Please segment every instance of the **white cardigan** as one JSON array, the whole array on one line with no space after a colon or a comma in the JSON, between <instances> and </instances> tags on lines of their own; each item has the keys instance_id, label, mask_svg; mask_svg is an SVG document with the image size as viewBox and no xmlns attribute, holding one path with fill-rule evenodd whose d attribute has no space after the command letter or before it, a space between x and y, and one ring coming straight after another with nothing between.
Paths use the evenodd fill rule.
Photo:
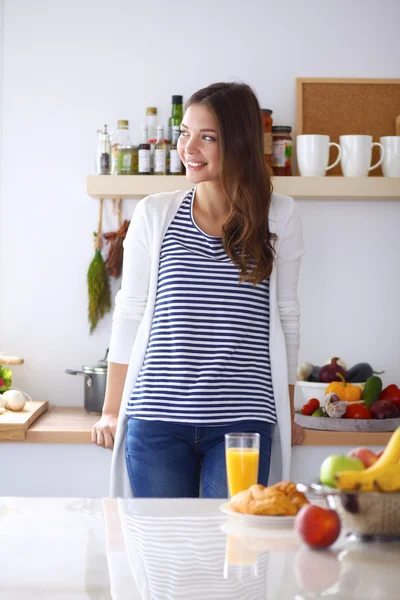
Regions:
<instances>
[{"instance_id":1,"label":"white cardigan","mask_svg":"<svg viewBox=\"0 0 400 600\"><path fill-rule=\"evenodd\" d=\"M152 325L157 289L160 250L165 233L187 192L178 191L171 193L162 193L146 197L139 202L136 208L124 244L124 256L122 284L116 298L108 360L116 363L129 364L119 415L111 467L110 497L133 497L126 466L125 449L127 418L125 414L127 403L144 360ZM270 357L277 421L274 426L270 475L270 483L289 478L291 447L291 426L288 384L295 384L299 343L299 330L300 310L297 295L297 287L301 257L304 253L301 226L295 202L290 197L273 193L269 218L270 231L276 233L278 238L275 247L277 255L270 279Z\"/></svg>"}]
</instances>

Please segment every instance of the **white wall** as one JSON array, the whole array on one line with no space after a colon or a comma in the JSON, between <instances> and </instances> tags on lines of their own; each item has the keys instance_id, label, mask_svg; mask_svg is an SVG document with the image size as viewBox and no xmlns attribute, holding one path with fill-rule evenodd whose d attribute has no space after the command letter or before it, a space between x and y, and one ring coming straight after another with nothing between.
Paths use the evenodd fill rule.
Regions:
<instances>
[{"instance_id":1,"label":"white wall","mask_svg":"<svg viewBox=\"0 0 400 600\"><path fill-rule=\"evenodd\" d=\"M183 94L186 100L194 90L218 80L241 79L255 87L262 105L273 109L275 124L295 124L295 77L400 77L400 45L398 40L399 0L365 1L359 0L309 1L205 0L196 3L155 1L109 0L4 0L3 144L0 249L0 350L25 356L25 365L14 368L14 382L37 398L45 398L56 404L78 405L83 403L83 381L64 374L64 369L96 362L105 353L110 333L110 317L105 318L92 336L88 335L86 274L92 255L92 233L97 226L98 203L85 194L85 177L92 172L97 130L105 123L113 126L118 118L129 118L133 132L138 131L148 105L158 106L162 123L167 124L172 94ZM301 360L320 362L337 353L350 363L366 360L399 378L400 300L400 202L377 201L299 201L304 227L307 250L301 274L300 293L303 309ZM108 214L104 229L114 229L117 220ZM131 214L133 201L126 201L126 213Z\"/></svg>"}]
</instances>

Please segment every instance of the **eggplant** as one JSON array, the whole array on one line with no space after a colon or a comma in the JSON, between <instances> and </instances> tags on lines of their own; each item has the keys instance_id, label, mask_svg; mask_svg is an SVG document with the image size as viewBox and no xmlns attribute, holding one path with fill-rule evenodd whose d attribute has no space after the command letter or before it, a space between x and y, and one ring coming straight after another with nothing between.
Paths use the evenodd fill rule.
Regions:
<instances>
[{"instance_id":1,"label":"eggplant","mask_svg":"<svg viewBox=\"0 0 400 600\"><path fill-rule=\"evenodd\" d=\"M347 371L347 382L352 383L361 383L366 381L375 374L381 374L385 371L375 372L370 364L365 362L363 363L358 363L349 369Z\"/></svg>"},{"instance_id":2,"label":"eggplant","mask_svg":"<svg viewBox=\"0 0 400 600\"><path fill-rule=\"evenodd\" d=\"M307 381L312 382L320 382L319 374L321 367L319 366L313 366L311 375L308 377Z\"/></svg>"}]
</instances>

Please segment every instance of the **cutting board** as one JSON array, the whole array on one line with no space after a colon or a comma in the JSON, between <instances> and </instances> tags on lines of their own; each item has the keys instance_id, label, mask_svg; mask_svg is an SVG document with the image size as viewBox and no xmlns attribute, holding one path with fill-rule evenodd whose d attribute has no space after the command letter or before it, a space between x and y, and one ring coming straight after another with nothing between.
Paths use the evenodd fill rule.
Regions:
<instances>
[{"instance_id":1,"label":"cutting board","mask_svg":"<svg viewBox=\"0 0 400 600\"><path fill-rule=\"evenodd\" d=\"M8 410L4 413L0 415L0 440L24 440L27 429L41 414L48 410L49 405L48 401L30 401L32 402L27 402L23 410L15 412Z\"/></svg>"}]
</instances>

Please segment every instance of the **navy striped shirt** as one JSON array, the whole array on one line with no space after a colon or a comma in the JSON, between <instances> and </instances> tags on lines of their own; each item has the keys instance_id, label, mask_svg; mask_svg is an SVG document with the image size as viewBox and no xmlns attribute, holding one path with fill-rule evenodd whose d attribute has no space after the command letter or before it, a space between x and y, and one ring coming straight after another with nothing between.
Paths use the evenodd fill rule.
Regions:
<instances>
[{"instance_id":1,"label":"navy striped shirt","mask_svg":"<svg viewBox=\"0 0 400 600\"><path fill-rule=\"evenodd\" d=\"M150 337L144 361L135 383L126 411L128 416L142 419L175 422L197 425L222 425L244 420L257 420L275 423L276 419L269 354L269 279L255 286L247 282L239 284L239 271L224 251L221 238L208 235L201 231L194 222L192 209L195 190L191 190L186 196L167 230L161 247L156 302Z\"/></svg>"}]
</instances>

